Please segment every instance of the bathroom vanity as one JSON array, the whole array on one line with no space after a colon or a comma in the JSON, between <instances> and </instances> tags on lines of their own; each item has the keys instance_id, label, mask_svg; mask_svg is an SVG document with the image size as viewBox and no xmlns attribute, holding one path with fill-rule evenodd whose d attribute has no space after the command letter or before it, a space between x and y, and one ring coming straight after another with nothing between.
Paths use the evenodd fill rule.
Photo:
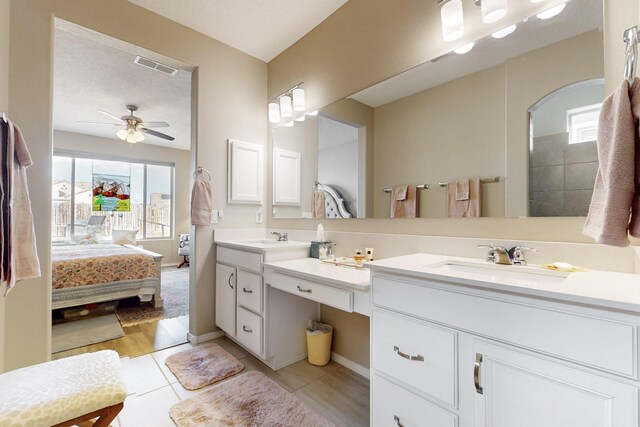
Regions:
<instances>
[{"instance_id":1,"label":"bathroom vanity","mask_svg":"<svg viewBox=\"0 0 640 427\"><path fill-rule=\"evenodd\" d=\"M571 427L638 426L639 367L638 362L638 327L640 323L640 278L632 274L592 271L572 273L553 272L536 267L503 266L462 258L416 254L370 262L372 279L371 356L371 419L374 426L392 425L415 426Z\"/></svg>"}]
</instances>

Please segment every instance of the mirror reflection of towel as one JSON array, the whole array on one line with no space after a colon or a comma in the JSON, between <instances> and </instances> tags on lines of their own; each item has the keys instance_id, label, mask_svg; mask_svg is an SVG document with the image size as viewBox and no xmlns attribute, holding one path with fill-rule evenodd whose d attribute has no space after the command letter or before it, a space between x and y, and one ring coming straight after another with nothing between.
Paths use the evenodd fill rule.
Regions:
<instances>
[{"instance_id":1,"label":"mirror reflection of towel","mask_svg":"<svg viewBox=\"0 0 640 427\"><path fill-rule=\"evenodd\" d=\"M481 180L476 178L472 179L468 179L469 191L468 198L465 200L458 200L457 196L458 185L456 184L460 181L452 181L447 184L448 217L481 217L482 187Z\"/></svg>"},{"instance_id":2,"label":"mirror reflection of towel","mask_svg":"<svg viewBox=\"0 0 640 427\"><path fill-rule=\"evenodd\" d=\"M313 191L313 210L314 218L326 218L325 199L325 195L323 191Z\"/></svg>"},{"instance_id":3,"label":"mirror reflection of towel","mask_svg":"<svg viewBox=\"0 0 640 427\"><path fill-rule=\"evenodd\" d=\"M415 185L403 185L395 187L391 195L390 218L415 218L418 216L417 189Z\"/></svg>"},{"instance_id":4,"label":"mirror reflection of towel","mask_svg":"<svg viewBox=\"0 0 640 427\"><path fill-rule=\"evenodd\" d=\"M469 186L469 181L468 177L467 179L460 179L456 181L455 185L456 193L455 200L460 201L469 200L469 193L470 195Z\"/></svg>"}]
</instances>

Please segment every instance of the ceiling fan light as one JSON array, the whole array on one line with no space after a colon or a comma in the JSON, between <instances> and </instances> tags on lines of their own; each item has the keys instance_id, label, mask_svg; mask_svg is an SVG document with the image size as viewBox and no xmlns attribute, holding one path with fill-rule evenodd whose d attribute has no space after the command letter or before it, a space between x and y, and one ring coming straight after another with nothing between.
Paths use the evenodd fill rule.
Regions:
<instances>
[{"instance_id":1,"label":"ceiling fan light","mask_svg":"<svg viewBox=\"0 0 640 427\"><path fill-rule=\"evenodd\" d=\"M293 101L293 109L296 111L304 111L306 107L305 96L305 92L302 88L297 88L292 91Z\"/></svg>"},{"instance_id":2,"label":"ceiling fan light","mask_svg":"<svg viewBox=\"0 0 640 427\"><path fill-rule=\"evenodd\" d=\"M481 0L481 5L482 23L488 24L496 22L503 18L507 13L507 0Z\"/></svg>"},{"instance_id":3,"label":"ceiling fan light","mask_svg":"<svg viewBox=\"0 0 640 427\"><path fill-rule=\"evenodd\" d=\"M493 38L500 39L505 37L513 33L516 29L516 25L514 24L493 33L491 35Z\"/></svg>"},{"instance_id":4,"label":"ceiling fan light","mask_svg":"<svg viewBox=\"0 0 640 427\"><path fill-rule=\"evenodd\" d=\"M442 6L441 11L442 37L445 42L455 41L464 35L464 27L463 8L461 0L450 0Z\"/></svg>"},{"instance_id":5,"label":"ceiling fan light","mask_svg":"<svg viewBox=\"0 0 640 427\"><path fill-rule=\"evenodd\" d=\"M291 117L293 113L292 104L292 99L289 95L284 95L280 97L280 111L281 117L286 118Z\"/></svg>"},{"instance_id":6,"label":"ceiling fan light","mask_svg":"<svg viewBox=\"0 0 640 427\"><path fill-rule=\"evenodd\" d=\"M120 129L116 134L118 138L119 138L124 141L127 137L127 130L125 129Z\"/></svg>"},{"instance_id":7,"label":"ceiling fan light","mask_svg":"<svg viewBox=\"0 0 640 427\"><path fill-rule=\"evenodd\" d=\"M539 19L544 20L552 18L556 16L561 13L564 9L566 5L566 3L561 3L542 12L536 15Z\"/></svg>"},{"instance_id":8,"label":"ceiling fan light","mask_svg":"<svg viewBox=\"0 0 640 427\"><path fill-rule=\"evenodd\" d=\"M268 106L268 112L269 122L272 123L279 123L280 121L280 111L278 103L274 102L270 102Z\"/></svg>"},{"instance_id":9,"label":"ceiling fan light","mask_svg":"<svg viewBox=\"0 0 640 427\"><path fill-rule=\"evenodd\" d=\"M134 136L135 134L136 142L141 142L145 140L145 138L144 134L140 131L135 131Z\"/></svg>"}]
</instances>

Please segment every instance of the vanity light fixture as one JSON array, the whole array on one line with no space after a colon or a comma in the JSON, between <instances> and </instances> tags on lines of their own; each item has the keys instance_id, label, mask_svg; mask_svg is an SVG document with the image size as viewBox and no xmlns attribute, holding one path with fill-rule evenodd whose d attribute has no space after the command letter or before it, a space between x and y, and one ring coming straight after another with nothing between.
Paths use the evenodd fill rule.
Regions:
<instances>
[{"instance_id":1,"label":"vanity light fixture","mask_svg":"<svg viewBox=\"0 0 640 427\"><path fill-rule=\"evenodd\" d=\"M268 103L268 118L269 122L275 124L280 123L282 119L288 119L293 117L293 111L304 111L306 107L305 98L305 91L300 87L303 83L303 81L273 99Z\"/></svg>"},{"instance_id":2,"label":"vanity light fixture","mask_svg":"<svg viewBox=\"0 0 640 427\"><path fill-rule=\"evenodd\" d=\"M305 102L305 91L299 87L292 90L293 105L293 109L296 111L304 111L306 107Z\"/></svg>"},{"instance_id":3,"label":"vanity light fixture","mask_svg":"<svg viewBox=\"0 0 640 427\"><path fill-rule=\"evenodd\" d=\"M486 24L494 23L498 21L504 17L507 13L507 0L480 0L482 1L476 1L476 5L478 2L480 3L482 18L482 22Z\"/></svg>"},{"instance_id":4,"label":"vanity light fixture","mask_svg":"<svg viewBox=\"0 0 640 427\"><path fill-rule=\"evenodd\" d=\"M462 0L448 0L442 5L441 10L442 37L445 42L455 41L464 35L464 22Z\"/></svg>"},{"instance_id":5,"label":"vanity light fixture","mask_svg":"<svg viewBox=\"0 0 640 427\"><path fill-rule=\"evenodd\" d=\"M514 24L513 24L491 34L493 38L500 39L505 37L513 33L516 29L516 25Z\"/></svg>"},{"instance_id":6,"label":"vanity light fixture","mask_svg":"<svg viewBox=\"0 0 640 427\"><path fill-rule=\"evenodd\" d=\"M279 98L280 105L280 111L281 117L286 118L291 117L293 113L292 104L292 98L288 95L284 95Z\"/></svg>"},{"instance_id":7,"label":"vanity light fixture","mask_svg":"<svg viewBox=\"0 0 640 427\"><path fill-rule=\"evenodd\" d=\"M539 19L544 20L552 18L556 16L562 12L565 9L566 3L561 3L542 12L536 15Z\"/></svg>"},{"instance_id":8,"label":"vanity light fixture","mask_svg":"<svg viewBox=\"0 0 640 427\"><path fill-rule=\"evenodd\" d=\"M471 42L471 43L466 44L454 50L455 53L460 55L465 54L472 50L475 44L475 42Z\"/></svg>"},{"instance_id":9,"label":"vanity light fixture","mask_svg":"<svg viewBox=\"0 0 640 427\"><path fill-rule=\"evenodd\" d=\"M280 115L280 111L278 103L274 102L270 102L268 108L268 112L269 122L272 123L279 123L281 118Z\"/></svg>"}]
</instances>

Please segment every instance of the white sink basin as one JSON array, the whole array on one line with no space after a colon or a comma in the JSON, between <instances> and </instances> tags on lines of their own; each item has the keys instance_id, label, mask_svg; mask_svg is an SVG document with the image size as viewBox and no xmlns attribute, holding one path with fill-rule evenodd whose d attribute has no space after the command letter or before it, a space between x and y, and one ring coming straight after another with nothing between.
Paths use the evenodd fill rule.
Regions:
<instances>
[{"instance_id":1,"label":"white sink basin","mask_svg":"<svg viewBox=\"0 0 640 427\"><path fill-rule=\"evenodd\" d=\"M284 241L279 241L271 239L263 239L261 240L254 240L242 241L243 243L252 244L261 244L265 245L278 244L285 244L288 242Z\"/></svg>"},{"instance_id":2,"label":"white sink basin","mask_svg":"<svg viewBox=\"0 0 640 427\"><path fill-rule=\"evenodd\" d=\"M517 285L554 284L561 284L571 273L567 272L555 271L545 269L533 266L524 266L502 265L490 263L472 262L458 261L452 260L430 265L424 267L432 268L455 275L462 274L469 276L473 275L482 280L487 280L493 282L507 283Z\"/></svg>"}]
</instances>

